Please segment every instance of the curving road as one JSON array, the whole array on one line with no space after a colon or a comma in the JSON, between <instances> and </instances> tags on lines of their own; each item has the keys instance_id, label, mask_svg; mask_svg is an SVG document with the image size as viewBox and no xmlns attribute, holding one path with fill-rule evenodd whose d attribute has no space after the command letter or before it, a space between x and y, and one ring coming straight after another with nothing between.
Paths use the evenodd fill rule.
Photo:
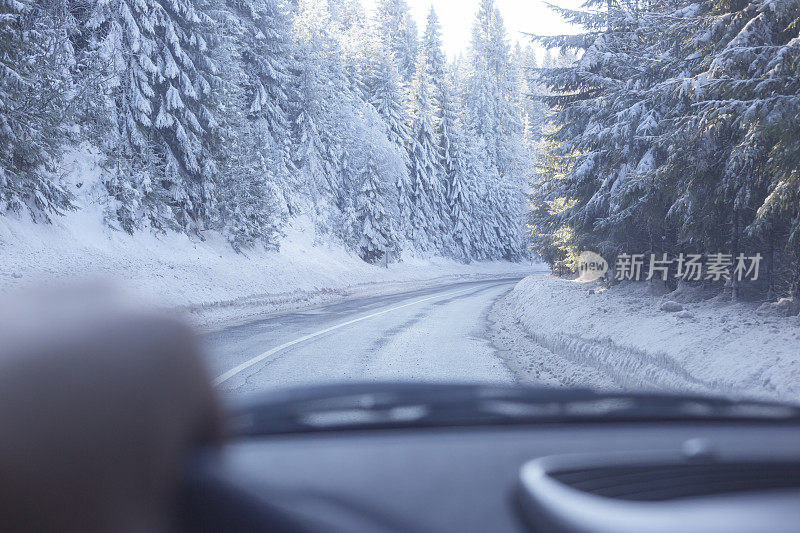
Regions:
<instances>
[{"instance_id":1,"label":"curving road","mask_svg":"<svg viewBox=\"0 0 800 533\"><path fill-rule=\"evenodd\" d=\"M465 282L388 296L358 299L312 310L273 317L246 325L234 327L204 336L210 366L220 390L230 392L248 392L278 386L326 382L388 380L511 382L515 377L497 355L496 350L486 338L486 315L494 302L514 286L518 278L472 282Z\"/></svg>"}]
</instances>

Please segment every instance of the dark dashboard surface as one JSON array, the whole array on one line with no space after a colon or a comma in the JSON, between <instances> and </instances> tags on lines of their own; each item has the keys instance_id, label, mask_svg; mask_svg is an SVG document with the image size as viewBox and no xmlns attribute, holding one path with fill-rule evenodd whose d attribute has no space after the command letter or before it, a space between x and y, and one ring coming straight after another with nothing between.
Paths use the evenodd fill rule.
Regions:
<instances>
[{"instance_id":1,"label":"dark dashboard surface","mask_svg":"<svg viewBox=\"0 0 800 533\"><path fill-rule=\"evenodd\" d=\"M659 450L675 452L685 448L687 442L705 442L719 459L750 454L800 461L800 426L795 424L715 422L615 423L582 423L418 429L391 429L310 433L241 438L226 445L222 454L224 472L244 488L291 512L314 517L329 530L354 531L445 531L506 532L527 531L516 504L522 465L535 458L557 455L613 452L632 453Z\"/></svg>"}]
</instances>

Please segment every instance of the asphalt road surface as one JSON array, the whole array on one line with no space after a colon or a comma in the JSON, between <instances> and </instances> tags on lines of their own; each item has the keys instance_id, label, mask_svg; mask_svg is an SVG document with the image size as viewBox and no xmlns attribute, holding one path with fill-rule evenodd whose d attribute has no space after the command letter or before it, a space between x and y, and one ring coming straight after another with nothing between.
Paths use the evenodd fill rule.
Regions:
<instances>
[{"instance_id":1,"label":"asphalt road surface","mask_svg":"<svg viewBox=\"0 0 800 533\"><path fill-rule=\"evenodd\" d=\"M302 384L353 381L456 381L511 382L515 378L486 338L487 322L486 315L494 302L513 287L518 278L474 282L465 282L388 296L358 299L307 311L282 315L209 334L204 337L211 371L220 390L235 393Z\"/></svg>"}]
</instances>

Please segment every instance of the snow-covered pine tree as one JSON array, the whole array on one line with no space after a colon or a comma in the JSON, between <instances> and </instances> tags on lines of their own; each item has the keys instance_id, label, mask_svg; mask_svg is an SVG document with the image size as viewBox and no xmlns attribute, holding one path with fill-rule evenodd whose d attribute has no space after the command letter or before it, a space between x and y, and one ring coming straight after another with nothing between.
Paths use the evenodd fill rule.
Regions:
<instances>
[{"instance_id":1,"label":"snow-covered pine tree","mask_svg":"<svg viewBox=\"0 0 800 533\"><path fill-rule=\"evenodd\" d=\"M553 131L557 126L547 123L542 131L544 138L537 146L536 173L531 195L531 209L528 215L528 230L531 250L552 268L554 272L574 271L577 266L576 261L580 251L577 245L575 231L562 217L563 213L569 209L571 200L565 197L553 197L552 191L557 189L559 184L570 169L568 160L558 155L558 147L553 145L552 137Z\"/></svg>"},{"instance_id":2,"label":"snow-covered pine tree","mask_svg":"<svg viewBox=\"0 0 800 533\"><path fill-rule=\"evenodd\" d=\"M393 226L393 219L388 201L390 185L381 180L382 173L370 150L362 174L362 182L356 201L356 217L360 239L358 246L358 252L361 258L370 263L377 263L382 260L386 259L385 255L396 247L395 232Z\"/></svg>"},{"instance_id":3,"label":"snow-covered pine tree","mask_svg":"<svg viewBox=\"0 0 800 533\"><path fill-rule=\"evenodd\" d=\"M277 249L283 227L287 221L288 213L280 186L281 182L276 175L276 169L282 168L281 152L267 148L274 142L266 125L250 123L244 119L238 128L231 128L226 145L229 151L221 166L221 176L215 192L217 199L216 226L237 252L260 243L268 249ZM270 155L279 160L269 160ZM228 127L238 125L229 123Z\"/></svg>"},{"instance_id":4,"label":"snow-covered pine tree","mask_svg":"<svg viewBox=\"0 0 800 533\"><path fill-rule=\"evenodd\" d=\"M414 75L416 61L418 53L418 36L416 24L410 13L406 0L378 0L375 11L381 40L386 43L396 62L403 83L410 83Z\"/></svg>"},{"instance_id":5,"label":"snow-covered pine tree","mask_svg":"<svg viewBox=\"0 0 800 533\"><path fill-rule=\"evenodd\" d=\"M213 20L204 10L208 3L186 0L96 0L87 26L94 31L93 41L111 78L110 91L117 122L116 139L106 146L114 173L111 183L119 184L132 169L128 184L110 188L122 190L135 189L146 205L151 224L158 229L172 225L190 232L203 229L213 208L213 189L220 144L213 89L221 83L209 47L213 39ZM133 176L145 176L132 182Z\"/></svg>"},{"instance_id":6,"label":"snow-covered pine tree","mask_svg":"<svg viewBox=\"0 0 800 533\"><path fill-rule=\"evenodd\" d=\"M455 94L454 84L449 73L441 84L440 95L441 115L439 125L445 196L445 211L448 218L452 239L452 254L462 260L469 260L471 255L471 246L474 236L469 222L474 213L474 181L478 176L470 164L465 130Z\"/></svg>"},{"instance_id":7,"label":"snow-covered pine tree","mask_svg":"<svg viewBox=\"0 0 800 533\"><path fill-rule=\"evenodd\" d=\"M294 100L295 111L296 159L308 195L315 209L318 231L334 236L355 250L361 237L355 229L356 199L360 190L360 180L365 158L371 146L377 146L383 159L379 168L385 181L398 182L406 168L401 155L388 147L386 127L375 108L363 99L367 88L361 85L362 78L348 75L347 66L353 64L344 47L348 40L343 34L358 18L345 2L337 0L332 7L326 0L304 0L299 3L294 19L295 37L298 43L299 84Z\"/></svg>"},{"instance_id":8,"label":"snow-covered pine tree","mask_svg":"<svg viewBox=\"0 0 800 533\"><path fill-rule=\"evenodd\" d=\"M388 137L391 142L406 149L409 137L409 129L404 114L406 110L406 99L393 58L387 54L386 48L378 44L373 52L370 73L367 79L368 95L369 101L386 123Z\"/></svg>"},{"instance_id":9,"label":"snow-covered pine tree","mask_svg":"<svg viewBox=\"0 0 800 533\"><path fill-rule=\"evenodd\" d=\"M155 95L153 126L156 132L156 145L164 162L163 184L171 196L170 205L180 226L189 231L203 230L213 207L213 189L217 173L217 159L220 149L217 112L213 91L222 84L209 46L214 45L213 20L204 10L206 1L178 0L157 0L154 13L156 30L154 87Z\"/></svg>"},{"instance_id":10,"label":"snow-covered pine tree","mask_svg":"<svg viewBox=\"0 0 800 533\"><path fill-rule=\"evenodd\" d=\"M540 72L545 82L545 102L556 109L547 145L554 152L542 158L560 158L559 166L567 170L559 180L549 180L549 189L533 203L561 202L568 207L553 215L575 231L578 246L603 252L612 257L623 248L627 253L646 252L664 252L674 244L664 224L671 203L663 187L666 181L657 179L655 170L663 161L664 153L661 147L661 126L669 115L681 112L688 105L668 83L670 74L682 72L683 67L672 51L685 32L664 31L677 25L671 11L658 13L669 3L656 2L647 6L634 2L607 3L593 0L582 10L556 9L568 20L584 26L585 33L577 35L540 37L544 45L561 49ZM579 60L573 61L563 50L585 50Z\"/></svg>"},{"instance_id":11,"label":"snow-covered pine tree","mask_svg":"<svg viewBox=\"0 0 800 533\"><path fill-rule=\"evenodd\" d=\"M511 250L521 242L510 219L520 212L526 186L526 173L521 170L522 160L525 156L522 147L522 114L516 68L511 59L502 18L493 0L482 0L473 27L473 35L470 47L470 69L466 88L467 122L469 132L485 150L482 163L488 170L480 176L485 206L493 219L497 238L494 242L500 247L491 252L493 256L511 258L518 257L524 250Z\"/></svg>"},{"instance_id":12,"label":"snow-covered pine tree","mask_svg":"<svg viewBox=\"0 0 800 533\"><path fill-rule=\"evenodd\" d=\"M435 88L434 91L434 98L438 99L440 95L435 93L441 92L440 85L444 82L447 65L447 61L443 49L441 34L441 28L438 16L432 5L428 14L424 33L420 45L425 54L427 67Z\"/></svg>"},{"instance_id":13,"label":"snow-covered pine tree","mask_svg":"<svg viewBox=\"0 0 800 533\"><path fill-rule=\"evenodd\" d=\"M436 133L437 126L435 112L434 88L427 67L425 52L421 48L416 63L416 69L409 93L409 114L411 138L411 170L412 190L411 237L418 250L428 252L441 250L444 226L441 217L441 206L445 196L443 185L440 146Z\"/></svg>"},{"instance_id":14,"label":"snow-covered pine tree","mask_svg":"<svg viewBox=\"0 0 800 533\"><path fill-rule=\"evenodd\" d=\"M218 76L226 82L215 88L215 102L224 103L215 109L224 153L218 157L219 172L215 182L213 210L208 219L208 228L219 230L237 252L258 244L275 249L288 213L287 203L281 191L287 187L286 150L285 137L289 136L288 120L279 113L289 104L282 87L289 86L289 76L281 83L276 82L277 73L260 61L253 58L247 43L258 46L259 23L263 23L261 29L275 28L268 24L276 21L264 20L266 7L263 3L233 5L230 0L217 2L212 12L219 37L215 47L208 52L219 67ZM274 82L280 91L271 93L266 102L259 102L259 93ZM271 62L279 62L280 58L270 57ZM271 97L283 98L275 103ZM259 12L248 11L250 6Z\"/></svg>"},{"instance_id":15,"label":"snow-covered pine tree","mask_svg":"<svg viewBox=\"0 0 800 533\"><path fill-rule=\"evenodd\" d=\"M469 259L471 238L467 220L473 208L469 204L471 197L467 181L466 151L464 145L464 132L454 85L443 50L438 17L435 11L431 6L421 44L425 54L427 67L433 87L432 107L436 118L436 138L439 148L443 198L436 200L445 228L445 237L442 252L465 261Z\"/></svg>"},{"instance_id":16,"label":"snow-covered pine tree","mask_svg":"<svg viewBox=\"0 0 800 533\"><path fill-rule=\"evenodd\" d=\"M154 89L153 83L156 67L153 61L155 45L155 28L152 23L154 5L148 2L129 2L117 0L109 2L94 2L87 23L87 39L94 59L92 66L101 71L106 81L100 85L102 100L95 118L99 121L87 134L105 152L107 173L104 183L111 197L111 204L107 209L107 222L131 233L145 223L158 230L176 226L174 215L168 206L169 196L159 184L159 175L163 169L162 160L157 154L151 132L152 126Z\"/></svg>"},{"instance_id":17,"label":"snow-covered pine tree","mask_svg":"<svg viewBox=\"0 0 800 533\"><path fill-rule=\"evenodd\" d=\"M227 0L228 5L240 22L233 37L247 77L243 82L249 105L249 114L254 119L263 121L275 143L282 146L282 154L288 166L290 157L290 128L288 116L290 108L289 92L295 83L293 77L296 70L290 20L277 0Z\"/></svg>"},{"instance_id":18,"label":"snow-covered pine tree","mask_svg":"<svg viewBox=\"0 0 800 533\"><path fill-rule=\"evenodd\" d=\"M543 95L544 91L537 76L538 68L536 56L532 45L528 45L519 49L515 55L520 68L519 92L523 111L523 142L528 150L533 152L536 144L541 140L542 132L548 111L546 104L538 96Z\"/></svg>"},{"instance_id":19,"label":"snow-covered pine tree","mask_svg":"<svg viewBox=\"0 0 800 533\"><path fill-rule=\"evenodd\" d=\"M488 163L498 168L500 144L504 141L502 133L500 102L502 98L498 75L504 71L506 57L508 53L503 36L495 35L497 13L493 0L482 0L474 23L470 52L470 73L468 83L467 101L469 125L472 134L480 138L486 146Z\"/></svg>"},{"instance_id":20,"label":"snow-covered pine tree","mask_svg":"<svg viewBox=\"0 0 800 533\"><path fill-rule=\"evenodd\" d=\"M366 84L369 74L371 41L374 37L364 6L359 0L330 0L329 4L334 26L334 35L342 54L342 59L349 85L355 94L366 100L368 97Z\"/></svg>"},{"instance_id":21,"label":"snow-covered pine tree","mask_svg":"<svg viewBox=\"0 0 800 533\"><path fill-rule=\"evenodd\" d=\"M497 206L494 202L493 188L497 187L500 180L496 167L492 165L487 156L488 152L482 138L468 135L468 175L475 177L472 183L473 188L472 203L474 207L470 221L472 228L473 237L472 257L479 260L495 260L500 258L500 251L502 247L497 216Z\"/></svg>"},{"instance_id":22,"label":"snow-covered pine tree","mask_svg":"<svg viewBox=\"0 0 800 533\"><path fill-rule=\"evenodd\" d=\"M383 145L387 135L386 126L370 102L372 94L369 86L372 77L373 55L372 49L375 39L375 28L369 22L363 4L358 0L330 0L333 28L332 34L337 43L347 87L347 99L338 109L339 128L344 134L341 144L341 164L338 171L341 176L341 204L346 212L345 223L341 225L343 229L352 227L351 222L355 216L356 197L360 194L362 171L367 151L373 152L369 147L375 145ZM397 158L403 156L398 152L390 156L391 161L385 161L378 168L383 171L382 180L388 168L396 169ZM345 234L345 240L348 245L355 248L358 242L358 234ZM370 153L368 157L376 157L375 153ZM392 170L393 176L400 177Z\"/></svg>"},{"instance_id":23,"label":"snow-covered pine tree","mask_svg":"<svg viewBox=\"0 0 800 533\"><path fill-rule=\"evenodd\" d=\"M692 38L684 41L683 55L696 54L702 49L702 60L697 61L691 84L685 92L695 101L680 133L693 152L706 155L705 164L693 165L681 178L679 188L696 198L694 202L681 202L682 211L698 222L714 222L709 227L696 223L686 227L686 233L699 240L704 238L734 254L759 249L776 260L769 261L767 278L777 280L781 294L800 295L800 219L797 166L800 161L799 129L795 119L800 111L797 70L800 50L797 39L797 21L800 16L800 4L794 1L778 2L761 0L741 4L706 2L686 12L681 29ZM739 296L739 287L735 279L731 286L734 298ZM767 293L777 287L764 284L762 291ZM716 229L709 236L708 228Z\"/></svg>"},{"instance_id":24,"label":"snow-covered pine tree","mask_svg":"<svg viewBox=\"0 0 800 533\"><path fill-rule=\"evenodd\" d=\"M51 0L36 2L25 0L0 0L0 212L27 210L33 219L49 221L49 214L58 213L71 207L71 194L60 185L54 168L64 144L70 138L68 104L73 95L71 73L74 58L68 35L70 22L63 2Z\"/></svg>"},{"instance_id":25,"label":"snow-covered pine tree","mask_svg":"<svg viewBox=\"0 0 800 533\"><path fill-rule=\"evenodd\" d=\"M797 240L797 131L792 118L798 113L797 81L794 75L798 53L795 24L800 12L798 3L761 1L741 3L693 2L590 2L583 11L559 10L567 19L585 26L585 33L574 36L550 36L539 39L549 46L586 50L577 62L542 70L550 94L546 99L557 108L545 158L557 162L564 175L548 182L538 200L561 205L548 217L542 215L534 226L549 222L552 236L564 228L574 231L573 246L596 248L613 256L617 251L762 253L770 258L762 290L766 294L789 294L800 285L800 244ZM734 281L729 287L735 298L739 288Z\"/></svg>"},{"instance_id":26,"label":"snow-covered pine tree","mask_svg":"<svg viewBox=\"0 0 800 533\"><path fill-rule=\"evenodd\" d=\"M350 93L336 41L331 34L332 26L327 0L301 0L298 4L293 23L298 55L298 84L293 98L294 150L294 162L300 174L300 183L306 197L310 199L323 219L331 217L330 209L343 209L344 200L341 172L342 136L345 132L338 129L337 117L344 113Z\"/></svg>"},{"instance_id":27,"label":"snow-covered pine tree","mask_svg":"<svg viewBox=\"0 0 800 533\"><path fill-rule=\"evenodd\" d=\"M370 61L366 83L369 103L375 108L385 125L387 139L395 148L397 156L402 160L405 171L400 173L395 184L397 194L399 219L397 229L398 233L404 236L409 235L409 228L407 224L411 217L412 203L410 174L411 162L409 154L410 142L410 133L405 114L407 110L406 94L403 90L394 58L383 43L376 37L371 48Z\"/></svg>"}]
</instances>

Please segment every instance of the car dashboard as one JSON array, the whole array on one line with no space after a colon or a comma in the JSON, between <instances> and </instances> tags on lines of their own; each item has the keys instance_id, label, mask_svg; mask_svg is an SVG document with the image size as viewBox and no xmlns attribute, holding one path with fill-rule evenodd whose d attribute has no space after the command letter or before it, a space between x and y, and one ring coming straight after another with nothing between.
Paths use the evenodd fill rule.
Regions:
<instances>
[{"instance_id":1,"label":"car dashboard","mask_svg":"<svg viewBox=\"0 0 800 533\"><path fill-rule=\"evenodd\" d=\"M511 532L625 533L638 531L769 532L800 531L800 425L795 422L725 421L689 421L580 422L423 428L392 428L318 431L238 437L223 446L215 461L216 473L244 496L267 507L287 520L273 529L324 531ZM206 505L204 519L220 518Z\"/></svg>"}]
</instances>

